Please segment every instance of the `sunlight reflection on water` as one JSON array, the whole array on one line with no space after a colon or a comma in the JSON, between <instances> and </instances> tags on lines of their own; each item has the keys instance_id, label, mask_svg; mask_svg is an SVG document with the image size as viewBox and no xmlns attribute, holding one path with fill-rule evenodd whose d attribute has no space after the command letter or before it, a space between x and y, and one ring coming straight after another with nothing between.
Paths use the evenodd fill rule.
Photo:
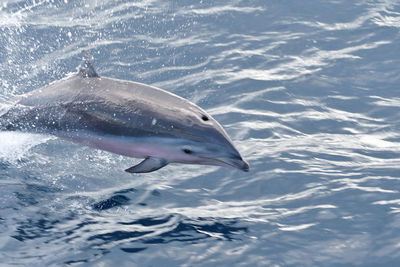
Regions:
<instances>
[{"instance_id":1,"label":"sunlight reflection on water","mask_svg":"<svg viewBox=\"0 0 400 267\"><path fill-rule=\"evenodd\" d=\"M399 237L394 234L399 231L400 131L398 83L399 4L395 1L273 2L240 0L226 4L200 1L170 2L156 0L136 1L24 1L14 0L0 6L0 72L1 106L7 105L12 96L30 91L75 71L82 49L90 50L94 56L97 70L101 75L147 83L170 91L193 101L208 111L223 125L251 166L249 174L215 167L171 165L157 172L144 175L130 175L122 172L137 160L71 144L49 137L16 133L0 133L0 256L9 265L28 264L96 266L100 265L143 266L160 265L207 266L366 265L394 266L400 258Z\"/></svg>"}]
</instances>

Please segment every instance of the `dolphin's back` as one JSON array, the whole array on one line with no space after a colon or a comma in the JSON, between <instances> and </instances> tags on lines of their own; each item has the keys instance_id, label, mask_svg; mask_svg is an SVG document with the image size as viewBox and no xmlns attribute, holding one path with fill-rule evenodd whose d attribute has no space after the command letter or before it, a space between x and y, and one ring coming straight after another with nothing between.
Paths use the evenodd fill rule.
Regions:
<instances>
[{"instance_id":1,"label":"dolphin's back","mask_svg":"<svg viewBox=\"0 0 400 267\"><path fill-rule=\"evenodd\" d=\"M40 133L46 133L55 134L85 130L136 137L153 135L173 137L188 134L184 129L191 128L199 128L202 123L202 116L210 117L206 112L190 102L182 98L157 88L139 83L101 77L85 78L75 75L35 90L21 97L16 106L0 117L0 129L34 131Z\"/></svg>"}]
</instances>

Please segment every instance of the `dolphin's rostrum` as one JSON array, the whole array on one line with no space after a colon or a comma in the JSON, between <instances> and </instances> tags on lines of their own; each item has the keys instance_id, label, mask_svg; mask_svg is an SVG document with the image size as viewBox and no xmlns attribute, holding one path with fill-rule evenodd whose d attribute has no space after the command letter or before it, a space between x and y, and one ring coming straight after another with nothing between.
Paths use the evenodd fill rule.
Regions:
<instances>
[{"instance_id":1,"label":"dolphin's rostrum","mask_svg":"<svg viewBox=\"0 0 400 267\"><path fill-rule=\"evenodd\" d=\"M228 166L247 171L250 167L243 159L220 124L202 109L189 101L166 91L144 84L123 80L101 77L96 73L91 55L84 50L82 62L77 73L21 96L13 107L0 117L0 130L17 131L51 134L73 142L131 157L146 158L141 163L126 170L131 173L143 173L157 170L170 163L200 164L205 165Z\"/></svg>"}]
</instances>

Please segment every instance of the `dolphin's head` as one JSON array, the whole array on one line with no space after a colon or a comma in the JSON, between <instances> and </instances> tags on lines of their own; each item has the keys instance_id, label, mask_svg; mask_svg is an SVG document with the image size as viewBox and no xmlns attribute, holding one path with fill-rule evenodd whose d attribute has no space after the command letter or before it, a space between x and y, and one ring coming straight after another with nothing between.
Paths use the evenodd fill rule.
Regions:
<instances>
[{"instance_id":1,"label":"dolphin's head","mask_svg":"<svg viewBox=\"0 0 400 267\"><path fill-rule=\"evenodd\" d=\"M196 107L196 109L189 112L185 118L184 122L180 121L175 123L174 131L178 132L179 136L174 143L174 152L169 155L170 157L169 161L183 163L231 167L245 171L249 171L249 165L242 157L221 125L213 118L203 110Z\"/></svg>"},{"instance_id":2,"label":"dolphin's head","mask_svg":"<svg viewBox=\"0 0 400 267\"><path fill-rule=\"evenodd\" d=\"M249 165L241 156L239 152L235 149L233 145L225 142L218 142L221 140L209 140L212 142L187 142L181 146L181 152L180 159L176 162L195 164L210 165L230 167L236 168L246 172L249 171Z\"/></svg>"}]
</instances>

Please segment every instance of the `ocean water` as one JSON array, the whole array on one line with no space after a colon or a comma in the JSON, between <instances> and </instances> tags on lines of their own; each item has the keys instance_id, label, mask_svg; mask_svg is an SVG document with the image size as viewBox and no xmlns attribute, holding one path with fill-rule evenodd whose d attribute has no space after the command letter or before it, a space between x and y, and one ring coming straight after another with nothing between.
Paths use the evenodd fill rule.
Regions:
<instances>
[{"instance_id":1,"label":"ocean water","mask_svg":"<svg viewBox=\"0 0 400 267\"><path fill-rule=\"evenodd\" d=\"M80 50L87 49L94 55L97 69L101 75L151 84L189 99L208 111L222 124L252 168L248 173L218 167L172 164L156 172L132 175L122 171L139 161L49 137L17 133L0 133L0 266L396 266L400 260L400 3L394 0L278 1L203 1L52 0L42 1L3 0L0 5L0 110L5 110L14 96L36 89L75 71L81 59Z\"/></svg>"}]
</instances>

